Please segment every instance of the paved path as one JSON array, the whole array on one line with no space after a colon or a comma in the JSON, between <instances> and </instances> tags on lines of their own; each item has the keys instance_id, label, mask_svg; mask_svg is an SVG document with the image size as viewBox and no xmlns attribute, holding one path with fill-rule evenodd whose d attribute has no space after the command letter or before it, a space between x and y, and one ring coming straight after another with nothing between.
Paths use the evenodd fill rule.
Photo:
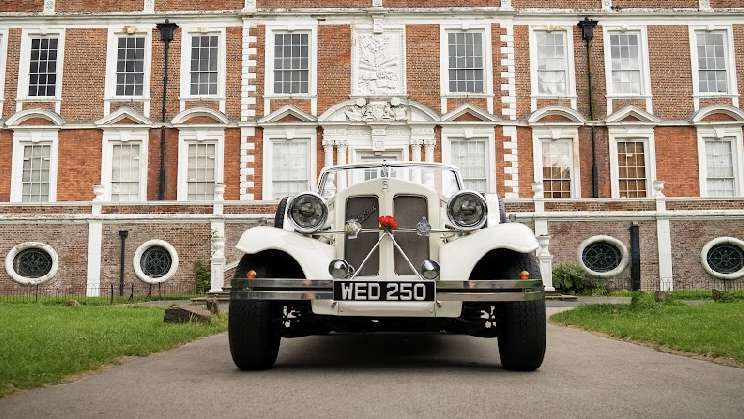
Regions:
<instances>
[{"instance_id":1,"label":"paved path","mask_svg":"<svg viewBox=\"0 0 744 419\"><path fill-rule=\"evenodd\" d=\"M0 401L0 418L203 418L209 419L224 418L511 418L744 418L744 370L659 352L647 348L549 324L547 356L542 368L533 374L504 371L499 364L495 340L457 336L421 335L326 336L283 340L277 367L269 371L249 373L237 370L230 359L226 334L205 338L165 353L131 360L97 374L88 375L75 382L20 393Z\"/></svg>"}]
</instances>

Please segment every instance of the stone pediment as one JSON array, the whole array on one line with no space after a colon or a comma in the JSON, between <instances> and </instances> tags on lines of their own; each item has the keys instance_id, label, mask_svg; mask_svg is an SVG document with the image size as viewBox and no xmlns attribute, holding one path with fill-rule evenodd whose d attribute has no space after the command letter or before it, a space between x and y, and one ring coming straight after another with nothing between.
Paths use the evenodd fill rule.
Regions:
<instances>
[{"instance_id":1,"label":"stone pediment","mask_svg":"<svg viewBox=\"0 0 744 419\"><path fill-rule=\"evenodd\" d=\"M201 124L205 125L210 124L217 124L221 125L226 124L229 122L228 118L221 112L207 107L196 107L192 108L186 109L175 116L171 121L174 125L189 124Z\"/></svg>"},{"instance_id":2,"label":"stone pediment","mask_svg":"<svg viewBox=\"0 0 744 419\"><path fill-rule=\"evenodd\" d=\"M440 121L439 115L434 111L426 106L414 101L406 100L396 97L390 98L359 98L334 105L321 115L318 119L321 124L334 122L339 123L365 124L406 123L432 123Z\"/></svg>"},{"instance_id":3,"label":"stone pediment","mask_svg":"<svg viewBox=\"0 0 744 419\"><path fill-rule=\"evenodd\" d=\"M59 115L52 111L44 109L26 109L18 112L8 118L5 122L8 127L20 126L29 127L39 126L43 127L56 126L60 126L65 123L64 119Z\"/></svg>"},{"instance_id":4,"label":"stone pediment","mask_svg":"<svg viewBox=\"0 0 744 419\"><path fill-rule=\"evenodd\" d=\"M629 105L613 113L606 118L606 123L609 125L614 125L618 124L625 125L655 125L662 121L661 119L650 113L634 105Z\"/></svg>"},{"instance_id":5,"label":"stone pediment","mask_svg":"<svg viewBox=\"0 0 744 419\"><path fill-rule=\"evenodd\" d=\"M744 123L744 111L736 107L728 105L713 105L701 109L692 116L691 121L694 124L706 123L731 124L740 124Z\"/></svg>"},{"instance_id":6,"label":"stone pediment","mask_svg":"<svg viewBox=\"0 0 744 419\"><path fill-rule=\"evenodd\" d=\"M468 103L466 103L451 111L441 117L441 122L491 122L496 123L500 121L497 117L483 110L478 107Z\"/></svg>"},{"instance_id":7,"label":"stone pediment","mask_svg":"<svg viewBox=\"0 0 744 419\"><path fill-rule=\"evenodd\" d=\"M558 125L583 125L586 121L584 117L576 110L563 106L546 106L535 111L531 114L528 120L529 124L536 124L549 125L553 124Z\"/></svg>"},{"instance_id":8,"label":"stone pediment","mask_svg":"<svg viewBox=\"0 0 744 419\"><path fill-rule=\"evenodd\" d=\"M133 109L126 107L122 107L113 112L101 119L95 122L96 125L100 127L104 126L123 125L129 126L132 125L151 125L151 120Z\"/></svg>"},{"instance_id":9,"label":"stone pediment","mask_svg":"<svg viewBox=\"0 0 744 419\"><path fill-rule=\"evenodd\" d=\"M317 121L316 117L308 113L293 105L289 104L281 107L273 112L258 120L258 124L267 123L274 123L278 122L289 123L313 123Z\"/></svg>"}]
</instances>

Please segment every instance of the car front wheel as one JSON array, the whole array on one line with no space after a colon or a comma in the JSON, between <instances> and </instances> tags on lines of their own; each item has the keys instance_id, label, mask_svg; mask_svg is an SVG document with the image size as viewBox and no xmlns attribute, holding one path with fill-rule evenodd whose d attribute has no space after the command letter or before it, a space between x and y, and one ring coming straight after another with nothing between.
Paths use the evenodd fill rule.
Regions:
<instances>
[{"instance_id":1,"label":"car front wheel","mask_svg":"<svg viewBox=\"0 0 744 419\"><path fill-rule=\"evenodd\" d=\"M272 317L275 313L275 308L270 301L242 300L231 300L229 308L228 329L229 344L232 357L236 366L243 370L261 370L271 368L275 363L278 353L281 338L274 329Z\"/></svg>"}]
</instances>

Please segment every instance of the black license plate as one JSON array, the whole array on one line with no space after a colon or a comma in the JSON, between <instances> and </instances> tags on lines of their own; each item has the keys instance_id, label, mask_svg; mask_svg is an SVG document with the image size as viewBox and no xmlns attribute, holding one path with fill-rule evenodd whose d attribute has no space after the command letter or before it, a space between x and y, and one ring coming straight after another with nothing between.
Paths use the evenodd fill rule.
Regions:
<instances>
[{"instance_id":1,"label":"black license plate","mask_svg":"<svg viewBox=\"0 0 744 419\"><path fill-rule=\"evenodd\" d=\"M393 281L386 282L374 281L348 281L338 280L334 282L334 300L339 301L414 301L431 302L435 301L435 283L432 281L413 281L409 282Z\"/></svg>"}]
</instances>

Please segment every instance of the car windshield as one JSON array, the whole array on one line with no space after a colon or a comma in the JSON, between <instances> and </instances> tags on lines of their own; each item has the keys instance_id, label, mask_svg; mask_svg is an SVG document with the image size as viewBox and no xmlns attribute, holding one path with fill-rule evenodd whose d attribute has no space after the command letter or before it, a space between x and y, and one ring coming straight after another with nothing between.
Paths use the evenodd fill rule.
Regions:
<instances>
[{"instance_id":1,"label":"car windshield","mask_svg":"<svg viewBox=\"0 0 744 419\"><path fill-rule=\"evenodd\" d=\"M455 166L442 164L428 163L394 162L390 163L380 162L382 163L371 163L337 166L324 169L320 176L318 193L325 198L330 198L345 188L370 180L382 177L393 178L421 184L430 188L447 199L462 188L459 173Z\"/></svg>"}]
</instances>

